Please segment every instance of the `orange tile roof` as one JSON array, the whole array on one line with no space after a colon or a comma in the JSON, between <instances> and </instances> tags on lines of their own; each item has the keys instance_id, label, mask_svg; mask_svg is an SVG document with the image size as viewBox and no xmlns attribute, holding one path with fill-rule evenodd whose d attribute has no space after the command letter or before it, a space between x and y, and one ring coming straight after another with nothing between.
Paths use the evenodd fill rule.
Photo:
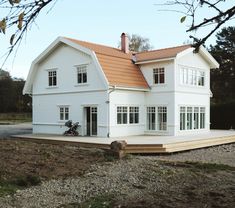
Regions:
<instances>
[{"instance_id":1,"label":"orange tile roof","mask_svg":"<svg viewBox=\"0 0 235 208\"><path fill-rule=\"evenodd\" d=\"M119 49L101 45L87 42L68 38L67 39L82 46L90 49L94 51L95 52L100 64L109 83L109 85L115 85L120 87L143 88L145 89L149 87L142 73L137 65L133 64L132 59L132 54L127 54L123 52Z\"/></svg>"},{"instance_id":2,"label":"orange tile roof","mask_svg":"<svg viewBox=\"0 0 235 208\"><path fill-rule=\"evenodd\" d=\"M120 50L120 49L92 43L78 40L69 38L65 38L75 43L94 51L109 83L109 85L115 85L121 87L141 88L148 89L149 87L141 71L137 65L132 62L132 53L127 54ZM180 46L176 47L163 49L144 52L140 52L135 54L137 61L143 61L159 59L174 57L180 52L190 47L190 45Z\"/></svg>"},{"instance_id":3,"label":"orange tile roof","mask_svg":"<svg viewBox=\"0 0 235 208\"><path fill-rule=\"evenodd\" d=\"M191 47L190 45L184 45L175 47L168 48L155 50L143 52L140 52L136 54L136 58L138 62L145 61L155 60L158 59L164 59L169 58L176 57L177 54Z\"/></svg>"}]
</instances>

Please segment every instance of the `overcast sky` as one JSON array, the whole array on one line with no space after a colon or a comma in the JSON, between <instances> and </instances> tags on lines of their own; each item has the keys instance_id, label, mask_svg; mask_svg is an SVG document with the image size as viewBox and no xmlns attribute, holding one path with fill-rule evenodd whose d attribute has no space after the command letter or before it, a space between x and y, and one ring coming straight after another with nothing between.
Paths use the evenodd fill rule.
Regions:
<instances>
[{"instance_id":1,"label":"overcast sky","mask_svg":"<svg viewBox=\"0 0 235 208\"><path fill-rule=\"evenodd\" d=\"M75 38L81 40L117 47L122 32L126 32L130 34L138 34L144 37L149 38L151 43L155 49L175 46L180 45L187 41L190 34L186 33L187 25L190 21L181 24L180 21L182 14L169 12L162 12L158 11L162 7L155 5L162 0L120 0L116 1L104 0L88 0L84 1L80 0L58 0L53 9L49 12L50 6L39 16L32 28L28 31L27 36L22 42L15 59L13 54L8 60L2 69L9 71L12 76L26 79L31 63L47 46L59 36L63 36ZM9 44L10 33L4 36L0 33L0 57L5 53ZM210 10L205 10L198 16L202 18L207 14L212 14ZM230 7L234 4L234 0L227 0L225 7ZM215 36L209 39L206 45L215 44ZM197 32L197 37L209 30L206 28ZM226 25L235 26L235 18ZM0 62L4 61L1 58Z\"/></svg>"}]
</instances>

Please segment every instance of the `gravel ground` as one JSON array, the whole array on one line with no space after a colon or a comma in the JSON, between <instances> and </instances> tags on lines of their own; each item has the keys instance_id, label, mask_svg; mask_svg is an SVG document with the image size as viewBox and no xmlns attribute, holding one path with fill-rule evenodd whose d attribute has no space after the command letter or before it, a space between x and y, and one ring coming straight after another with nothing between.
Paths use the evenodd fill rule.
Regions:
<instances>
[{"instance_id":1,"label":"gravel ground","mask_svg":"<svg viewBox=\"0 0 235 208\"><path fill-rule=\"evenodd\" d=\"M162 160L175 161L183 161L181 162L187 161L202 162L207 163L211 163L224 164L229 165L235 167L235 144L230 144L226 145L223 145L206 148L193 150L185 152L177 153L170 155L163 156L159 156L158 159Z\"/></svg>"},{"instance_id":2,"label":"gravel ground","mask_svg":"<svg viewBox=\"0 0 235 208\"><path fill-rule=\"evenodd\" d=\"M45 181L42 185L19 191L12 196L8 196L0 199L0 208L19 208L46 207L50 208L63 207L72 203L79 203L94 196L108 194L115 194L116 200L128 205L121 207L188 207L190 202L190 207L234 207L235 203L235 199L234 195L235 189L235 171L230 171L218 170L206 173L202 170L193 168L192 166L171 164L167 164L158 160L177 161L195 161L224 164L235 166L235 144L214 147L175 154L167 156L131 156L130 158L119 161L107 162L103 164L93 165L83 176L64 179ZM150 200L151 204L142 204L142 206L136 206L146 202L142 200Z\"/></svg>"},{"instance_id":3,"label":"gravel ground","mask_svg":"<svg viewBox=\"0 0 235 208\"><path fill-rule=\"evenodd\" d=\"M19 123L21 124L7 125L0 125L0 138L8 137L12 135L25 134L31 134L32 132L32 123Z\"/></svg>"}]
</instances>

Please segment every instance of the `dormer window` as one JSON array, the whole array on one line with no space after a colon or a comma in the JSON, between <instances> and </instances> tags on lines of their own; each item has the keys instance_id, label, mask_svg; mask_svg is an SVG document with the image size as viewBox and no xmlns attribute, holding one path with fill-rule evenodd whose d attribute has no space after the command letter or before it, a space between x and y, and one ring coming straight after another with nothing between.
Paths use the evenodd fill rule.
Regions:
<instances>
[{"instance_id":1,"label":"dormer window","mask_svg":"<svg viewBox=\"0 0 235 208\"><path fill-rule=\"evenodd\" d=\"M153 71L153 83L156 84L164 84L165 82L165 69L163 68L154 68Z\"/></svg>"},{"instance_id":2,"label":"dormer window","mask_svg":"<svg viewBox=\"0 0 235 208\"><path fill-rule=\"evenodd\" d=\"M80 65L82 66L78 66L77 69L77 83L80 84L87 83L87 65Z\"/></svg>"},{"instance_id":3,"label":"dormer window","mask_svg":"<svg viewBox=\"0 0 235 208\"><path fill-rule=\"evenodd\" d=\"M55 70L51 70L49 71L48 72L48 86L50 87L57 86L57 71Z\"/></svg>"}]
</instances>

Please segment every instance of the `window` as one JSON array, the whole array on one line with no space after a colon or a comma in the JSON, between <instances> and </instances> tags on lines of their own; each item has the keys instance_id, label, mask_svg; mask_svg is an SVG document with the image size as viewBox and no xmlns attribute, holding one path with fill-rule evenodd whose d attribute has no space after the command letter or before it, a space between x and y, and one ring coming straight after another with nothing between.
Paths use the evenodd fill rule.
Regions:
<instances>
[{"instance_id":1,"label":"window","mask_svg":"<svg viewBox=\"0 0 235 208\"><path fill-rule=\"evenodd\" d=\"M185 123L186 117L186 108L184 107L180 107L180 130L185 130L185 126L186 122Z\"/></svg>"},{"instance_id":2,"label":"window","mask_svg":"<svg viewBox=\"0 0 235 208\"><path fill-rule=\"evenodd\" d=\"M156 107L147 107L147 129L150 130L155 130L156 126L155 128L156 121L155 108Z\"/></svg>"},{"instance_id":3,"label":"window","mask_svg":"<svg viewBox=\"0 0 235 208\"><path fill-rule=\"evenodd\" d=\"M205 72L201 71L197 69L194 69L186 67L181 67L180 76L180 80L182 85L183 84L195 86L205 86Z\"/></svg>"},{"instance_id":4,"label":"window","mask_svg":"<svg viewBox=\"0 0 235 208\"><path fill-rule=\"evenodd\" d=\"M167 129L167 107L163 106L158 106L160 107L147 107L147 130L151 130L166 131Z\"/></svg>"},{"instance_id":5,"label":"window","mask_svg":"<svg viewBox=\"0 0 235 208\"><path fill-rule=\"evenodd\" d=\"M129 123L131 124L135 123L139 123L139 107L129 107Z\"/></svg>"},{"instance_id":6,"label":"window","mask_svg":"<svg viewBox=\"0 0 235 208\"><path fill-rule=\"evenodd\" d=\"M154 68L153 71L153 76L154 84L161 84L165 83L165 69L163 68Z\"/></svg>"},{"instance_id":7,"label":"window","mask_svg":"<svg viewBox=\"0 0 235 208\"><path fill-rule=\"evenodd\" d=\"M187 107L180 107L180 130L191 130L204 129L205 127L205 107L189 107L185 106Z\"/></svg>"},{"instance_id":8,"label":"window","mask_svg":"<svg viewBox=\"0 0 235 208\"><path fill-rule=\"evenodd\" d=\"M67 107L60 107L60 120L62 121L69 120L69 108Z\"/></svg>"},{"instance_id":9,"label":"window","mask_svg":"<svg viewBox=\"0 0 235 208\"><path fill-rule=\"evenodd\" d=\"M48 85L51 86L56 86L57 84L57 71L53 70L55 71L48 71Z\"/></svg>"},{"instance_id":10,"label":"window","mask_svg":"<svg viewBox=\"0 0 235 208\"><path fill-rule=\"evenodd\" d=\"M187 123L186 127L187 125L187 130L193 129L192 128L192 107L187 107L187 121L186 125Z\"/></svg>"},{"instance_id":11,"label":"window","mask_svg":"<svg viewBox=\"0 0 235 208\"><path fill-rule=\"evenodd\" d=\"M167 108L165 107L158 107L158 130L166 130L167 128Z\"/></svg>"},{"instance_id":12,"label":"window","mask_svg":"<svg viewBox=\"0 0 235 208\"><path fill-rule=\"evenodd\" d=\"M201 71L199 71L198 74L198 85L200 86L204 86L205 82L204 84L205 80L205 73Z\"/></svg>"},{"instance_id":13,"label":"window","mask_svg":"<svg viewBox=\"0 0 235 208\"><path fill-rule=\"evenodd\" d=\"M194 129L199 129L199 107L194 107L194 114L193 119L194 125Z\"/></svg>"},{"instance_id":14,"label":"window","mask_svg":"<svg viewBox=\"0 0 235 208\"><path fill-rule=\"evenodd\" d=\"M78 66L77 69L77 80L78 84L87 83L87 65L81 65L83 66Z\"/></svg>"},{"instance_id":15,"label":"window","mask_svg":"<svg viewBox=\"0 0 235 208\"><path fill-rule=\"evenodd\" d=\"M205 107L200 107L200 129L204 129L205 127Z\"/></svg>"},{"instance_id":16,"label":"window","mask_svg":"<svg viewBox=\"0 0 235 208\"><path fill-rule=\"evenodd\" d=\"M118 107L117 108L117 124L127 124L127 114L128 108L124 106L120 106Z\"/></svg>"}]
</instances>

